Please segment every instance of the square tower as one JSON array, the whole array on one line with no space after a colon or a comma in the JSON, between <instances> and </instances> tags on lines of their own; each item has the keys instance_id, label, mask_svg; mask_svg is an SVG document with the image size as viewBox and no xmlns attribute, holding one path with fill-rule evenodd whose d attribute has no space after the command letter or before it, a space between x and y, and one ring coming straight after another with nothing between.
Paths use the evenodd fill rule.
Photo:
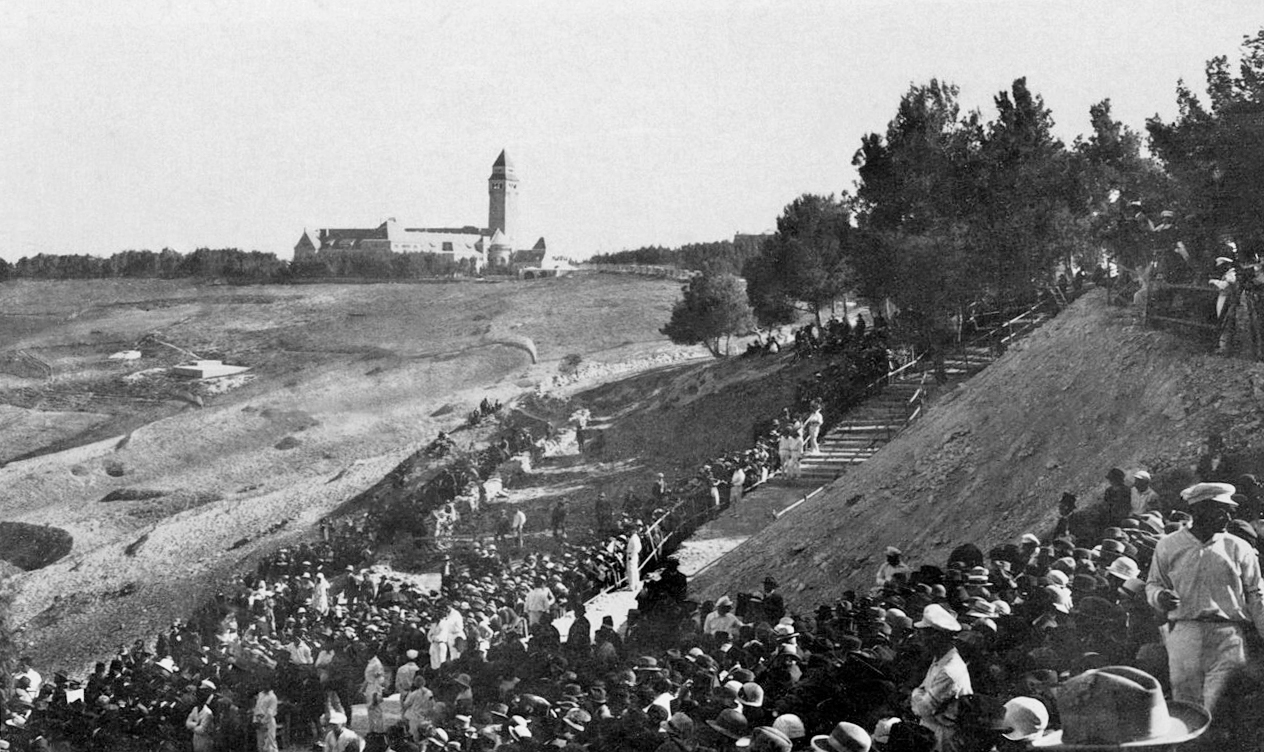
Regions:
<instances>
[{"instance_id":1,"label":"square tower","mask_svg":"<svg viewBox=\"0 0 1264 752\"><path fill-rule=\"evenodd\" d=\"M513 164L503 149L495 162L489 181L489 205L488 234L494 234L498 229L505 237L511 248L517 230L518 210L518 181Z\"/></svg>"}]
</instances>

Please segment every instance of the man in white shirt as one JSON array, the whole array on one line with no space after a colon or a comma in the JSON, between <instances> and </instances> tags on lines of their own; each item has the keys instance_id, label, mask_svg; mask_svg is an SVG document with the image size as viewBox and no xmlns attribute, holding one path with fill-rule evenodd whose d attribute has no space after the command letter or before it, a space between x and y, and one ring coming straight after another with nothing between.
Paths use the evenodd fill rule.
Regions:
<instances>
[{"instance_id":1,"label":"man in white shirt","mask_svg":"<svg viewBox=\"0 0 1264 752\"><path fill-rule=\"evenodd\" d=\"M930 604L924 608L922 619L914 624L917 629L917 637L934 659L922 682L913 692L910 699L911 706L921 725L935 732L935 752L958 752L962 744L959 723L959 699L973 694L972 685L967 666L955 647L955 637L962 629L955 616L940 604Z\"/></svg>"},{"instance_id":2,"label":"man in white shirt","mask_svg":"<svg viewBox=\"0 0 1264 752\"><path fill-rule=\"evenodd\" d=\"M395 685L400 697L401 703L413 688L413 680L421 668L416 662L420 653L414 649L408 649L405 655L407 661L396 670Z\"/></svg>"},{"instance_id":3,"label":"man in white shirt","mask_svg":"<svg viewBox=\"0 0 1264 752\"><path fill-rule=\"evenodd\" d=\"M1139 516L1151 511L1159 511L1160 504L1159 495L1151 486L1151 477L1147 470L1137 470L1133 475L1133 485L1131 491L1131 511L1134 516Z\"/></svg>"},{"instance_id":4,"label":"man in white shirt","mask_svg":"<svg viewBox=\"0 0 1264 752\"><path fill-rule=\"evenodd\" d=\"M537 578L535 585L525 596L524 600L528 618L528 628L534 628L540 621L543 614L551 611L556 602L555 597L542 578Z\"/></svg>"},{"instance_id":5,"label":"man in white shirt","mask_svg":"<svg viewBox=\"0 0 1264 752\"><path fill-rule=\"evenodd\" d=\"M887 585L897 575L902 574L906 576L911 572L910 567L902 561L902 553L899 549L889 545L885 550L885 561L880 567L875 578L875 584L880 587Z\"/></svg>"},{"instance_id":6,"label":"man in white shirt","mask_svg":"<svg viewBox=\"0 0 1264 752\"><path fill-rule=\"evenodd\" d=\"M1246 662L1243 633L1251 626L1264 635L1264 585L1256 550L1248 543L1224 532L1237 504L1232 498L1235 488L1225 483L1199 483L1181 492L1190 507L1193 523L1162 538L1157 543L1146 586L1147 602L1167 616L1169 631L1166 640L1173 699L1196 703L1214 712L1214 706L1230 675Z\"/></svg>"},{"instance_id":7,"label":"man in white shirt","mask_svg":"<svg viewBox=\"0 0 1264 752\"><path fill-rule=\"evenodd\" d=\"M737 506L742 500L746 478L746 471L740 459L736 464L730 479L730 509L735 510Z\"/></svg>"},{"instance_id":8,"label":"man in white shirt","mask_svg":"<svg viewBox=\"0 0 1264 752\"><path fill-rule=\"evenodd\" d=\"M295 634L288 643L284 646L290 656L291 662L296 665L312 665L314 660L312 655L311 648L304 642L300 636Z\"/></svg>"},{"instance_id":9,"label":"man in white shirt","mask_svg":"<svg viewBox=\"0 0 1264 752\"><path fill-rule=\"evenodd\" d=\"M334 712L330 714L328 723L329 729L323 740L323 752L360 752L363 748L363 742L355 732L346 727L347 719L345 714L338 712Z\"/></svg>"},{"instance_id":10,"label":"man in white shirt","mask_svg":"<svg viewBox=\"0 0 1264 752\"><path fill-rule=\"evenodd\" d=\"M739 628L742 624L741 620L732 612L732 600L726 595L720 597L716 602L714 611L707 615L703 625L703 633L710 636L719 631L723 631L735 636Z\"/></svg>"},{"instance_id":11,"label":"man in white shirt","mask_svg":"<svg viewBox=\"0 0 1264 752\"><path fill-rule=\"evenodd\" d=\"M521 508L515 510L511 523L511 532L515 540L516 547L520 550L523 546L523 537L527 520L525 513Z\"/></svg>"},{"instance_id":12,"label":"man in white shirt","mask_svg":"<svg viewBox=\"0 0 1264 752\"><path fill-rule=\"evenodd\" d=\"M625 572L628 589L634 593L638 593L640 589L640 557L642 549L642 542L640 537L641 525L638 521L634 529L629 531L625 555L626 572Z\"/></svg>"},{"instance_id":13,"label":"man in white shirt","mask_svg":"<svg viewBox=\"0 0 1264 752\"><path fill-rule=\"evenodd\" d=\"M13 676L14 680L24 677L30 679L30 690L34 695L38 697L42 684L42 675L32 667L31 659L27 656L22 656L19 660L18 669Z\"/></svg>"}]
</instances>

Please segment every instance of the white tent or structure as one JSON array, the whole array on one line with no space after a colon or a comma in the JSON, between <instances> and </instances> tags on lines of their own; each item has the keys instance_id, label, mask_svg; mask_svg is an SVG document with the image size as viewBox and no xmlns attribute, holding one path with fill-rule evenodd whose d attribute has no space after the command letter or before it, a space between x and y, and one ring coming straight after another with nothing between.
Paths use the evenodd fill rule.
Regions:
<instances>
[{"instance_id":1,"label":"white tent or structure","mask_svg":"<svg viewBox=\"0 0 1264 752\"><path fill-rule=\"evenodd\" d=\"M221 360L197 360L190 363L177 365L172 368L172 372L176 375L199 379L214 378L233 375L248 371L249 367L225 365Z\"/></svg>"}]
</instances>

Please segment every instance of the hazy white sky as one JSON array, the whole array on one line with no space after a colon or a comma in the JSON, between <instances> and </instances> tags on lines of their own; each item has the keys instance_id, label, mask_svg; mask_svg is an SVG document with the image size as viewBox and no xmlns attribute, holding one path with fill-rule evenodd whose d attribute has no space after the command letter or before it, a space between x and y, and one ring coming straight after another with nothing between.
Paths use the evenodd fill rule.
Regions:
<instances>
[{"instance_id":1,"label":"hazy white sky","mask_svg":"<svg viewBox=\"0 0 1264 752\"><path fill-rule=\"evenodd\" d=\"M770 229L781 207L803 192L837 193L853 186L851 159L864 133L884 129L908 84L938 77L960 85L964 102L991 115L991 96L1021 75L1047 101L1066 141L1087 129L1088 105L1110 96L1117 116L1140 130L1149 115L1173 116L1175 83L1181 76L1201 90L1203 63L1216 54L1236 56L1242 37L1264 27L1264 4L1258 0L1183 2L1034 1L758 2L329 2L325 1L69 2L5 0L0 28L0 95L5 103L0 143L0 256L10 259L41 252L111 253L126 248L240 247L289 254L303 227L374 226L390 215L409 225L487 224L487 175L500 148L507 148L521 175L522 244L546 235L551 246L573 257L646 244L675 245Z\"/></svg>"}]
</instances>

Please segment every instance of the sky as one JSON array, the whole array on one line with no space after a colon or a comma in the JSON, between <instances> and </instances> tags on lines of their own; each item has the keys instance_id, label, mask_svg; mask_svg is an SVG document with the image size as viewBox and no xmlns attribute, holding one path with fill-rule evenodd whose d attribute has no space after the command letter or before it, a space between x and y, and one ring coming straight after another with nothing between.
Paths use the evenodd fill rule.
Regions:
<instances>
[{"instance_id":1,"label":"sky","mask_svg":"<svg viewBox=\"0 0 1264 752\"><path fill-rule=\"evenodd\" d=\"M11 260L38 253L110 253L125 249L236 247L288 256L305 227L374 227L390 216L409 226L486 225L490 165L506 148L520 177L520 246L544 236L553 250L575 258L644 245L674 246L770 230L782 208L801 193L840 193L854 187L853 157L864 134L883 131L908 86L936 77L959 85L963 105L992 117L994 95L1022 75L1053 111L1057 134L1068 142L1088 129L1088 107L1109 96L1116 118L1141 131L1148 116L1175 116L1175 86L1181 77L1201 91L1205 60L1222 53L1236 58L1243 37L1264 28L1264 2L1219 0L1134 2L1002 0L767 2L337 2L310 0L168 2L4 0L0 44L8 63L0 67L0 226L0 257Z\"/></svg>"}]
</instances>

